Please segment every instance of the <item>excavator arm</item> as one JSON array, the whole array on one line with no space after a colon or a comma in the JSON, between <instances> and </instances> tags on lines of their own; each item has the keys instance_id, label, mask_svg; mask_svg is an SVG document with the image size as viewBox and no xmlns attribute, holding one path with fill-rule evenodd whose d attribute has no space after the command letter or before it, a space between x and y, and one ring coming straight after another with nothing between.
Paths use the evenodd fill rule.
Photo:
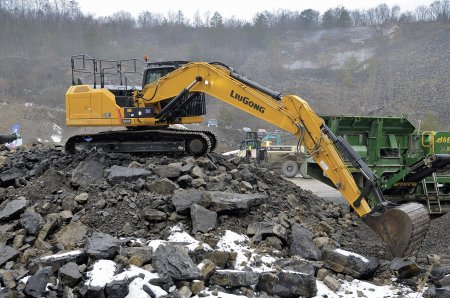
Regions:
<instances>
[{"instance_id":1,"label":"excavator arm","mask_svg":"<svg viewBox=\"0 0 450 298\"><path fill-rule=\"evenodd\" d=\"M155 118L159 121L173 121L178 101L189 99L186 94L198 92L203 92L293 134L299 139L311 156L360 217L389 245L394 256L416 255L421 241L424 237L428 227L429 219L427 210L420 204L412 203L405 205L397 206L385 201L376 176L346 141L341 137L336 137L319 116L314 112L306 101L295 95L282 95L241 76L228 67L222 64L195 62L186 65L174 71L152 84L146 85L141 92L136 93L136 100L142 105L154 105L159 102L170 100L168 104L156 114ZM362 189L358 187L353 177L344 163L338 149L355 167L359 169L365 178ZM375 205L372 209L368 203L369 196L375 200Z\"/></svg>"}]
</instances>

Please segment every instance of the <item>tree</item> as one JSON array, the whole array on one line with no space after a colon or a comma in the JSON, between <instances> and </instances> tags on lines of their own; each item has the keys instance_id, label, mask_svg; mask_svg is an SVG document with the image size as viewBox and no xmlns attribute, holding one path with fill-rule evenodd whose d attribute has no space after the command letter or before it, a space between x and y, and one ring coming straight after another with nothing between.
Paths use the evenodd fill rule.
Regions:
<instances>
[{"instance_id":1,"label":"tree","mask_svg":"<svg viewBox=\"0 0 450 298\"><path fill-rule=\"evenodd\" d=\"M323 27L328 28L330 28L336 26L336 17L333 9L327 9L329 10L325 11L322 17L322 23Z\"/></svg>"},{"instance_id":2,"label":"tree","mask_svg":"<svg viewBox=\"0 0 450 298\"><path fill-rule=\"evenodd\" d=\"M210 26L213 27L223 27L223 19L222 15L219 12L215 11L210 21Z\"/></svg>"},{"instance_id":3,"label":"tree","mask_svg":"<svg viewBox=\"0 0 450 298\"><path fill-rule=\"evenodd\" d=\"M257 13L254 19L254 26L258 28L267 28L268 26L268 20L267 16L263 13Z\"/></svg>"},{"instance_id":4,"label":"tree","mask_svg":"<svg viewBox=\"0 0 450 298\"><path fill-rule=\"evenodd\" d=\"M319 12L312 9L306 9L301 12L300 15L303 27L310 28L317 26L319 22L320 13Z\"/></svg>"},{"instance_id":5,"label":"tree","mask_svg":"<svg viewBox=\"0 0 450 298\"><path fill-rule=\"evenodd\" d=\"M204 24L201 18L199 10L196 10L195 14L194 12L193 22L193 26L196 28L203 27L204 25Z\"/></svg>"},{"instance_id":6,"label":"tree","mask_svg":"<svg viewBox=\"0 0 450 298\"><path fill-rule=\"evenodd\" d=\"M343 27L347 27L352 25L352 20L349 11L343 7L342 7L340 8L339 9L339 20L338 22L339 26Z\"/></svg>"}]
</instances>

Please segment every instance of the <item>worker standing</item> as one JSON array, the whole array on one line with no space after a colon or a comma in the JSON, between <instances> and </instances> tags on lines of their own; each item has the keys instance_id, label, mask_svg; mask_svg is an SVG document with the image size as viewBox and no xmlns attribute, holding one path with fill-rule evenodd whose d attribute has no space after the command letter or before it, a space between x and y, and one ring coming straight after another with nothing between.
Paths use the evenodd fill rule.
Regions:
<instances>
[{"instance_id":1,"label":"worker standing","mask_svg":"<svg viewBox=\"0 0 450 298\"><path fill-rule=\"evenodd\" d=\"M0 134L0 144L10 143L18 139L21 139L21 136L19 134L15 133L7 135Z\"/></svg>"}]
</instances>

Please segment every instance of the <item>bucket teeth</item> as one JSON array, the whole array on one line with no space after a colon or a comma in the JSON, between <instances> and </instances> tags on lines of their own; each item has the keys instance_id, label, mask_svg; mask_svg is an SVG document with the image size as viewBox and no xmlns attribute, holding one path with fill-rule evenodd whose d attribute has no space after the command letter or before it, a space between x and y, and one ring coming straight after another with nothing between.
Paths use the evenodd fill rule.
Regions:
<instances>
[{"instance_id":1,"label":"bucket teeth","mask_svg":"<svg viewBox=\"0 0 450 298\"><path fill-rule=\"evenodd\" d=\"M387 243L394 257L408 257L415 256L427 232L430 220L428 210L422 205L418 203L410 203L387 209L383 212L367 215L363 219L364 222Z\"/></svg>"}]
</instances>

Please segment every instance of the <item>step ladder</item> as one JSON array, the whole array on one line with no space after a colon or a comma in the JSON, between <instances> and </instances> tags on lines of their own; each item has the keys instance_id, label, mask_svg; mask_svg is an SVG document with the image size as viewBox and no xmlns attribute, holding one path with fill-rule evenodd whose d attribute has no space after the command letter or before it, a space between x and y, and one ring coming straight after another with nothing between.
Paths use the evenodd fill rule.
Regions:
<instances>
[{"instance_id":1,"label":"step ladder","mask_svg":"<svg viewBox=\"0 0 450 298\"><path fill-rule=\"evenodd\" d=\"M440 199L440 186L437 180L436 172L435 172L431 174L431 179L423 178L422 182L424 193L426 197L427 202L427 206L429 210L430 214L440 214L442 213L442 209Z\"/></svg>"}]
</instances>

